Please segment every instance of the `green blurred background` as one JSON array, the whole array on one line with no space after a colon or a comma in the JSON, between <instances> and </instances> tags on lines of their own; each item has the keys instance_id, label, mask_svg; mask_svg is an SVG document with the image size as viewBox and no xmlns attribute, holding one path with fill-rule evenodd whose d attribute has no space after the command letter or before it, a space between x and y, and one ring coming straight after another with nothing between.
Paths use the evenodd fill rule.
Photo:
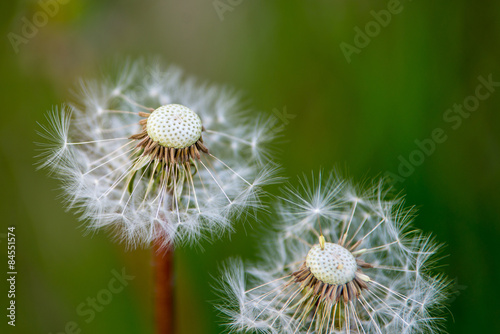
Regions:
<instances>
[{"instance_id":1,"label":"green blurred background","mask_svg":"<svg viewBox=\"0 0 500 334\"><path fill-rule=\"evenodd\" d=\"M355 45L355 27L362 29L375 18L371 12L388 8L388 1L335 0L301 1L228 1L142 1L60 0L57 10L37 32L15 47L9 39L9 32L22 36L23 18L30 20L44 8L36 1L2 1L0 7L2 44L0 51L2 117L0 125L1 211L0 247L5 254L7 225L16 225L18 254L17 327L7 328L4 314L0 327L16 333L67 333L68 322L75 321L84 333L152 333L152 285L149 250L127 250L103 233L84 236L84 229L71 213L61 207L57 182L48 178L45 171L35 171L34 161L37 122L44 122L44 112L72 97L69 90L78 77L96 73L116 57L157 55L184 68L187 72L214 82L227 83L243 91L254 107L271 115L274 108L295 116L286 126L279 161L284 165L284 174L295 183L297 174L338 165L356 179L384 175L387 171L397 174L402 159L419 159L416 141L430 138L434 129L442 128L447 138L412 172L394 185L407 193L407 201L420 207L415 226L433 233L447 246L441 270L456 280L457 295L449 309L447 327L450 333L499 333L498 263L500 160L500 88L478 104L477 110L450 123L445 121L446 110L475 94L479 75L500 82L500 1L403 1L387 26L372 31L369 44L357 50L347 62L339 44ZM204 243L197 249L177 249L176 258L179 333L219 333L221 328L211 302L216 298L209 286L220 262L230 256L252 257L259 245L254 233L240 226L235 235L212 244ZM90 297L96 297L112 278L112 271L124 268L136 278L88 323L75 310ZM2 279L1 308L6 308L6 284Z\"/></svg>"}]
</instances>

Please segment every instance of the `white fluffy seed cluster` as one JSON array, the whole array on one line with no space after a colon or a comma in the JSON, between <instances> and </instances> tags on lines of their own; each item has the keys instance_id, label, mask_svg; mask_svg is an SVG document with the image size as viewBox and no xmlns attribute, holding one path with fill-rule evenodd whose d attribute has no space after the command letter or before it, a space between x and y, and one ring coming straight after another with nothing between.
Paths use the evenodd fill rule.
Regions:
<instances>
[{"instance_id":1,"label":"white fluffy seed cluster","mask_svg":"<svg viewBox=\"0 0 500 334\"><path fill-rule=\"evenodd\" d=\"M306 260L306 265L317 279L325 283L339 285L347 283L354 279L357 268L357 264L353 255L345 248L337 244L325 242L325 249L322 250L319 244L313 246L308 253Z\"/></svg>"},{"instance_id":2,"label":"white fluffy seed cluster","mask_svg":"<svg viewBox=\"0 0 500 334\"><path fill-rule=\"evenodd\" d=\"M190 109L182 105L176 104L169 104L157 108L149 117L147 123L147 133L152 140L163 146L173 148L183 148L188 147L197 142L202 133L202 124L198 115Z\"/></svg>"}]
</instances>

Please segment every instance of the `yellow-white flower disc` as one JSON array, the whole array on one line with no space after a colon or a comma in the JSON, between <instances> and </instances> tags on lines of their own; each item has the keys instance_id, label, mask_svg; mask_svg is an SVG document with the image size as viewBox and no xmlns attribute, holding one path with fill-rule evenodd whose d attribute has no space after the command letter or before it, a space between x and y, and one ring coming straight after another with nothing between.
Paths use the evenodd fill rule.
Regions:
<instances>
[{"instance_id":1,"label":"yellow-white flower disc","mask_svg":"<svg viewBox=\"0 0 500 334\"><path fill-rule=\"evenodd\" d=\"M337 244L327 242L324 249L322 250L319 244L312 247L308 253L306 260L306 265L317 279L325 283L336 285L341 285L349 282L354 279L357 268L356 258L345 248Z\"/></svg>"},{"instance_id":2,"label":"yellow-white flower disc","mask_svg":"<svg viewBox=\"0 0 500 334\"><path fill-rule=\"evenodd\" d=\"M174 148L184 148L196 143L201 136L202 132L202 124L198 115L190 109L182 105L176 104L169 104L160 107L152 112L147 121L147 132L149 137L154 141L165 147Z\"/></svg>"}]
</instances>

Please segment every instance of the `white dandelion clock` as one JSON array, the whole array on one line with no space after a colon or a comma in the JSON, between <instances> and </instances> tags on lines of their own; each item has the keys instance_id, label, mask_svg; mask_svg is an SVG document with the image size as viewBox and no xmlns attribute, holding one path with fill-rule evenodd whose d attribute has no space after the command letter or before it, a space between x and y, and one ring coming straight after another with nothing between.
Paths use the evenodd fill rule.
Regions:
<instances>
[{"instance_id":1,"label":"white dandelion clock","mask_svg":"<svg viewBox=\"0 0 500 334\"><path fill-rule=\"evenodd\" d=\"M282 225L279 232L267 243L262 261L259 265L244 266L240 261L230 261L223 270L223 276L219 282L219 291L225 302L218 306L228 320L227 324L230 332L267 333L435 333L440 331L441 319L436 316L444 307L443 303L447 299L450 281L441 275L432 275L429 271L434 263L434 256L439 248L432 239L409 227L413 211L404 208L402 200L389 200L382 182L366 191L361 191L349 183L331 175L324 181L321 176L311 184L304 178L299 189L289 188L282 200L280 210Z\"/></svg>"},{"instance_id":2,"label":"white dandelion clock","mask_svg":"<svg viewBox=\"0 0 500 334\"><path fill-rule=\"evenodd\" d=\"M202 238L212 239L231 229L233 220L245 212L251 214L263 206L259 199L264 185L272 181L275 168L269 167L268 159L270 152L266 147L273 139L273 133L261 116L243 111L238 95L227 89L198 83L193 78L185 78L179 69L172 67L163 69L157 63L149 67L140 62L124 66L117 79L103 81L82 81L77 102L48 115L49 124L42 127L41 135L45 138L41 155L41 166L49 168L62 181L68 206L78 210L91 229L107 227L120 232L119 237L132 245L162 242L164 246L196 241Z\"/></svg>"}]
</instances>

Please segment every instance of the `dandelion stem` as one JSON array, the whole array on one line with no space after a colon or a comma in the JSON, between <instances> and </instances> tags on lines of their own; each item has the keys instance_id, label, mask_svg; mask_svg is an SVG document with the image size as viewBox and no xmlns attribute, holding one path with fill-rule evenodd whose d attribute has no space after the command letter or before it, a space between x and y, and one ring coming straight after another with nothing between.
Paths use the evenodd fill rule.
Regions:
<instances>
[{"instance_id":1,"label":"dandelion stem","mask_svg":"<svg viewBox=\"0 0 500 334\"><path fill-rule=\"evenodd\" d=\"M155 312L156 334L173 334L175 327L175 319L174 290L173 291L174 284L173 278L174 270L174 254L173 247L170 247L165 250L160 241L154 244L153 251L155 275Z\"/></svg>"},{"instance_id":2,"label":"dandelion stem","mask_svg":"<svg viewBox=\"0 0 500 334\"><path fill-rule=\"evenodd\" d=\"M155 314L156 334L175 334L175 313L174 278L174 248L172 244L165 247L164 238L158 238L153 245L153 251L155 283Z\"/></svg>"}]
</instances>

